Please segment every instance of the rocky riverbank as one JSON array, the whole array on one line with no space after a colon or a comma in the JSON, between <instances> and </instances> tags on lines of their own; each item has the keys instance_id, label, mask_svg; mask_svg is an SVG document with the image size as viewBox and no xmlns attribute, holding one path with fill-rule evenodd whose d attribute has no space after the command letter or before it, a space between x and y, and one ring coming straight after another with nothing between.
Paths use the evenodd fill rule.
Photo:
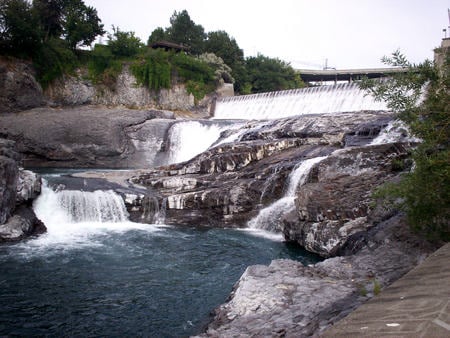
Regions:
<instances>
[{"instance_id":1,"label":"rocky riverbank","mask_svg":"<svg viewBox=\"0 0 450 338\"><path fill-rule=\"evenodd\" d=\"M9 241L17 241L29 236L42 233L46 230L45 226L36 216L31 206L32 201L40 192L41 184L39 176L30 171L20 168L20 155L15 149L14 142L0 138L0 242Z\"/></svg>"}]
</instances>

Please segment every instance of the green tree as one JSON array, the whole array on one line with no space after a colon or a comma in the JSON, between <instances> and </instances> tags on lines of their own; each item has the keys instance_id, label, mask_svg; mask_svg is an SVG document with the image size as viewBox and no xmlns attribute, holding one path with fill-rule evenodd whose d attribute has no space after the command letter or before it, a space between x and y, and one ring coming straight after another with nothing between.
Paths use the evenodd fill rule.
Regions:
<instances>
[{"instance_id":1,"label":"green tree","mask_svg":"<svg viewBox=\"0 0 450 338\"><path fill-rule=\"evenodd\" d=\"M303 87L304 85L299 76L289 64L276 58L271 58L258 54L258 57L251 57L246 60L247 81L251 88L251 92L255 93L284 90Z\"/></svg>"},{"instance_id":2,"label":"green tree","mask_svg":"<svg viewBox=\"0 0 450 338\"><path fill-rule=\"evenodd\" d=\"M197 25L191 19L187 11L185 10L179 12L175 11L170 19L171 26L167 30L167 35L170 40L171 41L176 43L185 45L190 47L190 51L195 55L198 55L202 53L204 49L204 43L206 36L204 29L201 25Z\"/></svg>"},{"instance_id":3,"label":"green tree","mask_svg":"<svg viewBox=\"0 0 450 338\"><path fill-rule=\"evenodd\" d=\"M129 57L136 56L144 45L138 37L136 37L134 32L128 32L120 31L120 29L113 26L113 34L108 34L109 42L108 40L108 45L110 48L112 54L117 57Z\"/></svg>"},{"instance_id":4,"label":"green tree","mask_svg":"<svg viewBox=\"0 0 450 338\"><path fill-rule=\"evenodd\" d=\"M82 0L65 0L64 13L64 27L63 34L70 47L74 50L79 46L89 46L95 39L99 35L103 35L105 32L101 23L101 21L97 14L97 10L90 6L86 6Z\"/></svg>"},{"instance_id":5,"label":"green tree","mask_svg":"<svg viewBox=\"0 0 450 338\"><path fill-rule=\"evenodd\" d=\"M29 3L25 0L4 0L0 2L0 53L21 56L30 56L40 45L40 31L36 29L38 22L37 18L32 11Z\"/></svg>"},{"instance_id":6,"label":"green tree","mask_svg":"<svg viewBox=\"0 0 450 338\"><path fill-rule=\"evenodd\" d=\"M437 69L431 62L427 61L418 65L411 65L402 54L397 51L390 57L383 58L384 63L397 67L403 67L408 70L404 75L399 74L385 81L379 82L367 80L360 85L378 98L387 101L389 107L397 113L398 117L408 125L414 135L423 140L412 153L414 167L411 172L404 174L400 183L385 186L378 192L377 196L381 197L403 209L406 213L408 222L415 230L425 233L430 239L437 239L450 240L450 108L450 57L447 50L446 61L441 69ZM426 98L419 104L422 92L426 88Z\"/></svg>"},{"instance_id":7,"label":"green tree","mask_svg":"<svg viewBox=\"0 0 450 338\"><path fill-rule=\"evenodd\" d=\"M147 44L149 46L150 46L154 43L160 41L167 40L167 35L165 31L162 27L158 27L152 32L148 39Z\"/></svg>"},{"instance_id":8,"label":"green tree","mask_svg":"<svg viewBox=\"0 0 450 338\"><path fill-rule=\"evenodd\" d=\"M205 52L213 53L223 59L224 62L231 68L234 81L234 87L236 92L243 93L243 87L247 81L245 69L245 63L243 50L238 45L235 39L229 36L227 32L223 31L215 31L207 33L207 39L205 42Z\"/></svg>"},{"instance_id":9,"label":"green tree","mask_svg":"<svg viewBox=\"0 0 450 338\"><path fill-rule=\"evenodd\" d=\"M43 34L43 41L45 42L54 37L60 37L63 33L63 28L64 22L63 18L64 10L64 0L33 0L32 4L33 10L36 14L39 19L39 28Z\"/></svg>"}]
</instances>

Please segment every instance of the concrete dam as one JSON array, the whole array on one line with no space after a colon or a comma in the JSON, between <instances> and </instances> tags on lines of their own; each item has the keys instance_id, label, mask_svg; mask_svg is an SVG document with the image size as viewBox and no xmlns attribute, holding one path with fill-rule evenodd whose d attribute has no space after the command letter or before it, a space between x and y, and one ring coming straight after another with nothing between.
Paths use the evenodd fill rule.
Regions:
<instances>
[{"instance_id":1,"label":"concrete dam","mask_svg":"<svg viewBox=\"0 0 450 338\"><path fill-rule=\"evenodd\" d=\"M381 101L377 101L374 97L365 91L360 89L357 83L346 83L326 86L312 87L265 93L220 98L216 101L213 119L236 119L259 120L276 119L300 115L319 114L333 114L345 112L388 110L386 103Z\"/></svg>"}]
</instances>

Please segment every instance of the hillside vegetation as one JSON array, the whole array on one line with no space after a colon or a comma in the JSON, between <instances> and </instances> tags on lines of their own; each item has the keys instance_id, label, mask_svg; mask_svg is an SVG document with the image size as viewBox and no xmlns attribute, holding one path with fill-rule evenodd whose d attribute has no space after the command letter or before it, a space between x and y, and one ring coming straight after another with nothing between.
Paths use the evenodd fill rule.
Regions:
<instances>
[{"instance_id":1,"label":"hillside vegetation","mask_svg":"<svg viewBox=\"0 0 450 338\"><path fill-rule=\"evenodd\" d=\"M175 12L170 19L170 26L166 28L159 27L154 30L145 45L132 31L123 31L118 27L112 27L112 32L106 32L95 8L88 6L81 0L3 0L0 5L0 54L31 60L37 72L39 82L45 87L64 74L73 74L77 68L86 67L89 71L89 76L94 82L113 87L116 79L124 63L128 63L139 82L151 89L169 88L174 82L181 81L187 84L187 88L198 100L221 82L233 83L237 92L243 94L297 88L303 86L303 82L289 64L276 58L271 58L261 55L245 58L235 39L229 36L225 31L205 32L203 27L193 22L186 10ZM178 53L172 50L152 49L152 44L158 41L166 41L182 46L185 51ZM107 34L107 43L92 45L96 38Z\"/></svg>"}]
</instances>

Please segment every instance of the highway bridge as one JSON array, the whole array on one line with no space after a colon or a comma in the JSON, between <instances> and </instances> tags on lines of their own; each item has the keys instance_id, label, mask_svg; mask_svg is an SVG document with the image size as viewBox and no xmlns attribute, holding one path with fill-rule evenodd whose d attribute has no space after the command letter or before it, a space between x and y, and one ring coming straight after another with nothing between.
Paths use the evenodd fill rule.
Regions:
<instances>
[{"instance_id":1,"label":"highway bridge","mask_svg":"<svg viewBox=\"0 0 450 338\"><path fill-rule=\"evenodd\" d=\"M348 69L338 70L334 69L316 70L297 69L296 71L300 74L301 77L304 82L319 82L334 81L335 83L339 81L346 81L351 82L355 80L359 80L364 77L371 78L378 78L387 77L393 74L399 73L403 73L407 72L407 68L369 68L367 69Z\"/></svg>"}]
</instances>

